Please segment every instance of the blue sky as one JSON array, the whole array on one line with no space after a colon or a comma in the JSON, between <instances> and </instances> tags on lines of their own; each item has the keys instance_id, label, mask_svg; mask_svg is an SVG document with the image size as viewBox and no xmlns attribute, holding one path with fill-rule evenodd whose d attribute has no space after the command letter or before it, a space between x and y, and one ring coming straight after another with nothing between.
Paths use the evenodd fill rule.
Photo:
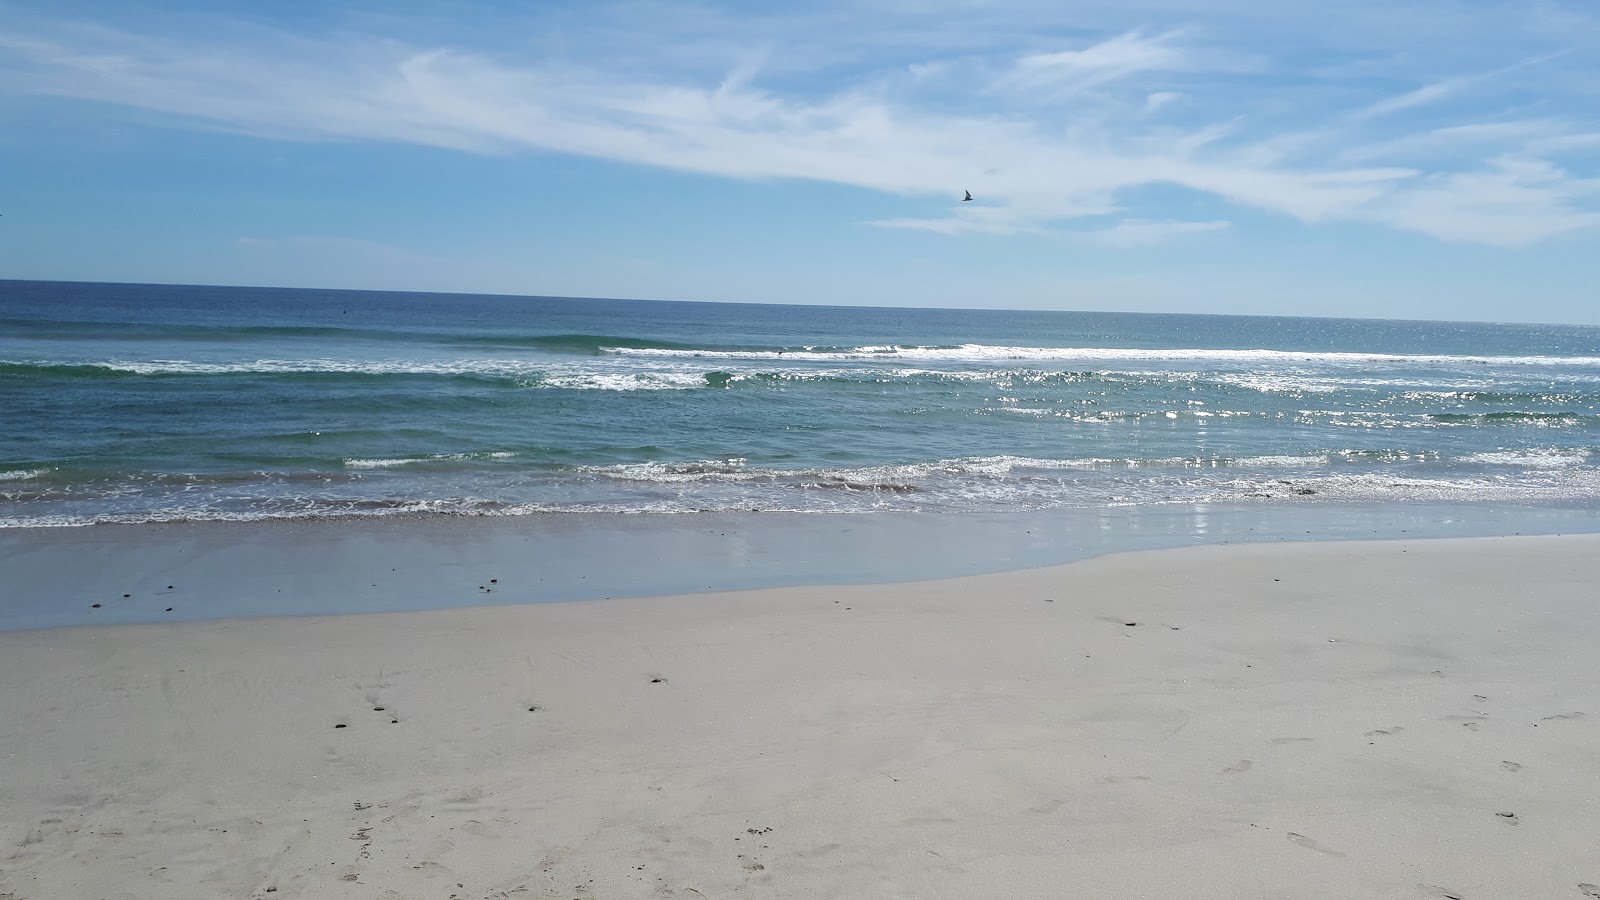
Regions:
<instances>
[{"instance_id":1,"label":"blue sky","mask_svg":"<svg viewBox=\"0 0 1600 900\"><path fill-rule=\"evenodd\" d=\"M1316 7L1236 0L1069 2L570 3L473 1L368 3L0 1L0 277L273 285L803 303L1260 313L1600 323L1600 6L1592 2L1335 1Z\"/></svg>"}]
</instances>

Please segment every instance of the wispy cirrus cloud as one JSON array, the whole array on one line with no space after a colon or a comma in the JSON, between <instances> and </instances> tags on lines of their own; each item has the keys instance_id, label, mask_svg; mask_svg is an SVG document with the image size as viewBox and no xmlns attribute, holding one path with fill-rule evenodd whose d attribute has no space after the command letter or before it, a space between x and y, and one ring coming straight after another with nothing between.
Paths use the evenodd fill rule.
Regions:
<instances>
[{"instance_id":1,"label":"wispy cirrus cloud","mask_svg":"<svg viewBox=\"0 0 1600 900\"><path fill-rule=\"evenodd\" d=\"M1199 65L1178 43L1179 34L1172 32L1151 36L1138 31L1129 31L1081 48L1029 53L1021 56L991 85L991 89L1021 92L1042 92L1050 96L1088 89L1145 72L1176 72Z\"/></svg>"},{"instance_id":2,"label":"wispy cirrus cloud","mask_svg":"<svg viewBox=\"0 0 1600 900\"><path fill-rule=\"evenodd\" d=\"M624 67L596 65L603 52L516 54L503 45L481 48L359 29L321 38L260 26L211 32L203 40L32 18L28 27L0 37L0 92L98 103L137 112L167 126L218 129L278 140L401 142L483 154L561 153L738 179L799 179L855 186L904 198L919 210L872 224L958 235L1036 233L1089 217L1123 218L1096 238L1108 246L1142 246L1169 237L1226 228L1214 215L1191 222L1132 196L1150 186L1175 185L1238 207L1311 223L1356 222L1427 234L1441 240L1518 247L1600 224L1594 174L1561 157L1592 146L1600 117L1576 110L1528 119L1545 83L1529 79L1561 54L1546 52L1389 90L1401 78L1345 80L1296 63L1292 47L1272 55L1226 46L1211 27L1156 30L1138 27L1042 37L1016 25L975 37L980 53L964 53L944 38L927 41L945 54L907 61L905 45L826 58L726 40L728 62L718 71L690 71L675 57L652 69L649 56ZM1447 100L1423 127L1408 126L1405 115ZM955 202L964 188L980 196L973 205Z\"/></svg>"},{"instance_id":3,"label":"wispy cirrus cloud","mask_svg":"<svg viewBox=\"0 0 1600 900\"><path fill-rule=\"evenodd\" d=\"M1419 176L1403 191L1383 196L1361 211L1361 215L1386 225L1419 231L1442 239L1494 245L1504 243L1508 224L1516 229L1520 244L1529 244L1563 233L1600 225L1600 178L1579 178L1545 161L1522 156L1507 156L1491 161L1489 167L1473 171Z\"/></svg>"},{"instance_id":4,"label":"wispy cirrus cloud","mask_svg":"<svg viewBox=\"0 0 1600 900\"><path fill-rule=\"evenodd\" d=\"M1566 55L1565 51L1521 60L1495 69L1450 77L1427 83L1395 96L1388 97L1351 112L1347 117L1353 120L1368 119L1391 115L1435 103L1471 92L1474 88L1490 85L1514 72L1554 60Z\"/></svg>"}]
</instances>

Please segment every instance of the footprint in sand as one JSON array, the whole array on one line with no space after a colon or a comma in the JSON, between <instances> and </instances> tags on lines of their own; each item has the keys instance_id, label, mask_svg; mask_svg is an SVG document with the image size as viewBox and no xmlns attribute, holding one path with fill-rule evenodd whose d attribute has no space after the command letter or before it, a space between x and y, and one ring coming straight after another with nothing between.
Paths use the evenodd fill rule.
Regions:
<instances>
[{"instance_id":1,"label":"footprint in sand","mask_svg":"<svg viewBox=\"0 0 1600 900\"><path fill-rule=\"evenodd\" d=\"M444 803L448 808L458 811L474 811L482 808L482 802L486 795L482 787L473 787L455 796L446 798Z\"/></svg>"},{"instance_id":2,"label":"footprint in sand","mask_svg":"<svg viewBox=\"0 0 1600 900\"><path fill-rule=\"evenodd\" d=\"M1433 885L1419 884L1418 887L1430 896L1444 898L1444 900L1463 900L1463 895L1456 891Z\"/></svg>"},{"instance_id":3,"label":"footprint in sand","mask_svg":"<svg viewBox=\"0 0 1600 900\"><path fill-rule=\"evenodd\" d=\"M1368 737L1377 736L1384 736L1397 734L1403 732L1404 728L1400 726L1391 726L1386 729L1379 729L1367 732L1363 735Z\"/></svg>"},{"instance_id":4,"label":"footprint in sand","mask_svg":"<svg viewBox=\"0 0 1600 900\"><path fill-rule=\"evenodd\" d=\"M1585 715L1581 712L1570 712L1572 713L1557 714L1543 717L1542 721L1563 720L1574 720L1582 718Z\"/></svg>"},{"instance_id":5,"label":"footprint in sand","mask_svg":"<svg viewBox=\"0 0 1600 900\"><path fill-rule=\"evenodd\" d=\"M1281 745L1293 743L1308 742L1316 740L1310 737L1284 737L1282 738L1271 738L1268 743L1275 745Z\"/></svg>"},{"instance_id":6,"label":"footprint in sand","mask_svg":"<svg viewBox=\"0 0 1600 900\"><path fill-rule=\"evenodd\" d=\"M1577 886L1585 896L1593 898L1600 898L1600 886L1588 883L1579 883Z\"/></svg>"},{"instance_id":7,"label":"footprint in sand","mask_svg":"<svg viewBox=\"0 0 1600 900\"><path fill-rule=\"evenodd\" d=\"M1253 765L1252 761L1248 759L1242 759L1235 765L1226 767L1221 770L1222 774L1236 774L1249 771Z\"/></svg>"},{"instance_id":8,"label":"footprint in sand","mask_svg":"<svg viewBox=\"0 0 1600 900\"><path fill-rule=\"evenodd\" d=\"M482 822L477 820L469 820L461 825L459 831L479 837L490 838L498 838L500 835Z\"/></svg>"},{"instance_id":9,"label":"footprint in sand","mask_svg":"<svg viewBox=\"0 0 1600 900\"><path fill-rule=\"evenodd\" d=\"M1520 771L1523 767L1522 765L1511 761L1502 760L1500 764L1505 770L1512 772Z\"/></svg>"},{"instance_id":10,"label":"footprint in sand","mask_svg":"<svg viewBox=\"0 0 1600 900\"><path fill-rule=\"evenodd\" d=\"M1287 834L1288 839L1299 846L1327 855L1342 858L1345 854L1325 847L1313 839L1293 832Z\"/></svg>"}]
</instances>

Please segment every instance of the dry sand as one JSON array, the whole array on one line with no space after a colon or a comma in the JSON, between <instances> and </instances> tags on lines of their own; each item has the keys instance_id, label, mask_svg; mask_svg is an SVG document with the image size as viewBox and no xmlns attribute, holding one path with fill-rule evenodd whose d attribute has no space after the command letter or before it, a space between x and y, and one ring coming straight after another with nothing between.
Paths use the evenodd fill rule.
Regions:
<instances>
[{"instance_id":1,"label":"dry sand","mask_svg":"<svg viewBox=\"0 0 1600 900\"><path fill-rule=\"evenodd\" d=\"M1211 547L1116 556L1057 568L916 584L784 589L709 595L347 616L73 628L0 634L0 898L638 898L1431 898L1556 900L1600 895L1600 537ZM520 572L481 573L512 592Z\"/></svg>"}]
</instances>

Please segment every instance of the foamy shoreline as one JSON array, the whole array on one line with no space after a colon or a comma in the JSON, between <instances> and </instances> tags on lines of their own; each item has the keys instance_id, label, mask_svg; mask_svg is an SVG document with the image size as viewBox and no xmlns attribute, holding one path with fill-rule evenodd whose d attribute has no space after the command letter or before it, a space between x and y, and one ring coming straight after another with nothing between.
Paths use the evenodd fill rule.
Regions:
<instances>
[{"instance_id":1,"label":"foamy shoreline","mask_svg":"<svg viewBox=\"0 0 1600 900\"><path fill-rule=\"evenodd\" d=\"M1600 580L1600 536L1586 536L1220 546L1110 556L1061 567L909 584L820 587L399 613L57 629L0 634L0 842L0 891L21 898L400 897L1345 897L1578 898L1600 879L1593 810L1599 807L1599 620L1591 587Z\"/></svg>"}]
</instances>

